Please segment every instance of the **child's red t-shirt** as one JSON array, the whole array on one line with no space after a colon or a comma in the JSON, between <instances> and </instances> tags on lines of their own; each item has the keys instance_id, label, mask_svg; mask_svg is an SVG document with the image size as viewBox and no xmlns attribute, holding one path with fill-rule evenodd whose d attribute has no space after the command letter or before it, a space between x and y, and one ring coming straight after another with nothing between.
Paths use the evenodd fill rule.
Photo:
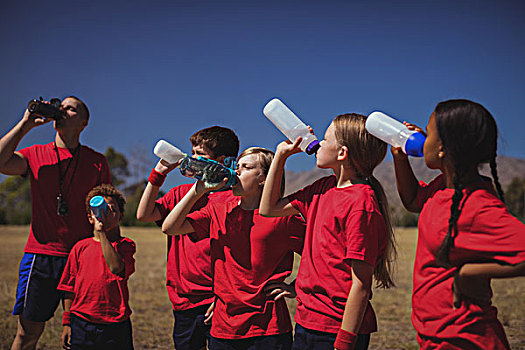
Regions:
<instances>
[{"instance_id":1,"label":"child's red t-shirt","mask_svg":"<svg viewBox=\"0 0 525 350\"><path fill-rule=\"evenodd\" d=\"M335 175L319 179L311 185L287 197L293 207L306 217L307 225L304 247L296 283L297 297L297 311L295 317L296 322L306 328L324 332L337 333L341 326L344 311L352 283L351 272L351 260L361 260L375 267L379 256L385 251L387 240L386 226L373 191L369 185L358 184L343 188L337 188ZM378 330L374 310L369 302L359 333L367 334Z\"/></svg>"},{"instance_id":2,"label":"child's red t-shirt","mask_svg":"<svg viewBox=\"0 0 525 350\"><path fill-rule=\"evenodd\" d=\"M210 249L210 239L205 239L193 243L186 234L179 236L167 236L167 260L166 283L169 298L175 311L184 310L212 303L214 299L212 284ZM162 219L156 223L160 226L169 213L191 188L194 184L184 184L173 188L161 198L156 201L156 206L160 211ZM231 191L216 192L200 198L190 211L195 211L215 201L225 201L235 198Z\"/></svg>"},{"instance_id":3,"label":"child's red t-shirt","mask_svg":"<svg viewBox=\"0 0 525 350\"><path fill-rule=\"evenodd\" d=\"M274 301L265 294L263 288L271 281L282 282L291 273L293 266L293 251L301 252L304 235L304 222L296 216L277 218L260 217L258 210L242 210L236 200L225 203L216 203L186 216L196 231L188 235L194 240L211 237L211 255L214 277L214 291L217 296L212 322L211 335L218 338L234 339L281 334L292 331L291 321L285 300Z\"/></svg>"},{"instance_id":4,"label":"child's red t-shirt","mask_svg":"<svg viewBox=\"0 0 525 350\"><path fill-rule=\"evenodd\" d=\"M419 220L419 232L414 271L412 306L412 322L421 340L420 345L424 348L434 348L438 343L455 345L460 348L464 346L487 349L500 349L509 347L503 328L497 318L497 309L489 304L483 307L464 301L458 309L453 308L453 295L452 288L454 275L463 264L470 262L498 262L502 264L517 264L525 261L525 226L509 213L506 207L497 197L490 181L482 181L464 190L464 195L461 205L462 210L457 223L458 233L450 252L450 262L455 267L447 268L440 266L436 260L438 250L448 230L452 198L454 190L445 188L444 175L440 175L428 185L422 183L416 198L417 203L423 207Z\"/></svg>"},{"instance_id":5,"label":"child's red t-shirt","mask_svg":"<svg viewBox=\"0 0 525 350\"><path fill-rule=\"evenodd\" d=\"M111 273L104 258L100 242L89 237L77 243L70 252L62 277L57 289L75 294L70 311L76 316L93 323L105 324L126 321L132 313L129 304L129 293L127 283L129 277L135 270L135 261L133 256L136 250L135 244L131 239L123 238L111 244L122 259L125 265L125 275L121 277Z\"/></svg>"}]
</instances>

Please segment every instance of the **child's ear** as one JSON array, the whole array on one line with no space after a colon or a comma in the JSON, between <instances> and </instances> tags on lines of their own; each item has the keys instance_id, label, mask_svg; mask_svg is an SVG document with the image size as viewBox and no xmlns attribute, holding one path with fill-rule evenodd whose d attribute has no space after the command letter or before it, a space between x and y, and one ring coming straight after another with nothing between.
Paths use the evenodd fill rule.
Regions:
<instances>
[{"instance_id":1,"label":"child's ear","mask_svg":"<svg viewBox=\"0 0 525 350\"><path fill-rule=\"evenodd\" d=\"M90 211L87 216L88 216L88 220L91 225L94 225L95 223L94 218L93 220L92 214Z\"/></svg>"},{"instance_id":2,"label":"child's ear","mask_svg":"<svg viewBox=\"0 0 525 350\"><path fill-rule=\"evenodd\" d=\"M259 176L259 184L260 186L264 186L267 178L267 176L262 174L260 175Z\"/></svg>"},{"instance_id":3,"label":"child's ear","mask_svg":"<svg viewBox=\"0 0 525 350\"><path fill-rule=\"evenodd\" d=\"M337 160L340 161L344 161L348 156L348 150L347 146L341 146L338 152Z\"/></svg>"}]
</instances>

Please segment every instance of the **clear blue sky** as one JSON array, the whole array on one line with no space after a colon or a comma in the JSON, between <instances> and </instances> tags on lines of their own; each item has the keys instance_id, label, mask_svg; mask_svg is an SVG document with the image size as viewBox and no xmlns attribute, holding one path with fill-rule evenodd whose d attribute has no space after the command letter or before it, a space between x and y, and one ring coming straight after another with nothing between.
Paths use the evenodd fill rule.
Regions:
<instances>
[{"instance_id":1,"label":"clear blue sky","mask_svg":"<svg viewBox=\"0 0 525 350\"><path fill-rule=\"evenodd\" d=\"M273 148L284 137L261 115L264 104L273 97L279 97L313 128L319 138L336 114L348 112L368 113L378 110L424 126L437 101L452 98L468 98L484 104L496 118L504 140L500 145L500 154L525 158L522 110L525 90L525 1L152 1L3 1L0 7L0 103L2 110L0 133L4 134L19 120L28 101L35 97L62 97L71 94L84 98L93 116L80 141L102 152L110 145L129 156L136 149L146 150L152 167L156 161L151 151L157 140L163 138L189 152L189 137L195 130L217 124L233 128L241 138L241 148L257 145ZM34 130L23 139L21 146L49 142L54 132L50 124ZM315 166L314 159L299 154L289 161L289 170L305 170ZM181 180L173 175L171 183Z\"/></svg>"}]
</instances>

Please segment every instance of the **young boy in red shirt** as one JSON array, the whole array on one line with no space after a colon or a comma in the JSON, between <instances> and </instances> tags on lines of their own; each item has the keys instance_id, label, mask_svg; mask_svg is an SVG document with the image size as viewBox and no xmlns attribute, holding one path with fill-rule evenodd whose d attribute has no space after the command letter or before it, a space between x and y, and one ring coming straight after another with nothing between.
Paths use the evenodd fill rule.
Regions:
<instances>
[{"instance_id":1,"label":"young boy in red shirt","mask_svg":"<svg viewBox=\"0 0 525 350\"><path fill-rule=\"evenodd\" d=\"M173 339L176 350L189 350L205 348L210 329L209 321L211 312L210 308L215 297L213 292L210 253L210 238L193 243L187 236L168 236L167 241L168 245L167 270L166 284L174 315ZM151 173L137 209L137 219L144 222L156 222L160 227L169 213L191 188L193 184L184 184L173 188L165 195L156 201L157 196L166 176L177 165L170 165L161 159ZM236 157L239 149L239 140L235 133L230 129L218 126L213 126L198 131L191 136L192 155L205 157L222 163L226 157ZM224 202L230 198L234 198L230 191L222 191L203 196L193 207L192 211L198 210L213 202Z\"/></svg>"},{"instance_id":2,"label":"young boy in red shirt","mask_svg":"<svg viewBox=\"0 0 525 350\"><path fill-rule=\"evenodd\" d=\"M135 244L130 238L121 237L119 223L123 216L125 200L122 194L111 185L100 185L91 190L86 199L86 204L89 221L94 227L94 236L80 241L71 250L60 282L57 289L65 291L63 324L62 345L66 349L133 349L132 331L130 319L131 311L128 303L129 293L127 284L129 276L135 271L135 261L133 256L136 250ZM100 219L95 216L90 207L89 202L94 196L102 196L107 204L107 209Z\"/></svg>"}]
</instances>

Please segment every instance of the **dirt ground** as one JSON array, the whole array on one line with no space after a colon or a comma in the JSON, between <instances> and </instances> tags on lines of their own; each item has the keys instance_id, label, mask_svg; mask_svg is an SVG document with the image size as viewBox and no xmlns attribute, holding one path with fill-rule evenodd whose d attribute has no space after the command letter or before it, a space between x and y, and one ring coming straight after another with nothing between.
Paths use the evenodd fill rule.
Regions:
<instances>
[{"instance_id":1,"label":"dirt ground","mask_svg":"<svg viewBox=\"0 0 525 350\"><path fill-rule=\"evenodd\" d=\"M173 348L171 336L173 318L165 286L165 260L166 249L165 236L156 228L124 228L122 233L137 243L136 264L136 271L130 280L130 304L133 311L132 320L135 349L168 349ZM379 326L379 332L372 335L370 349L418 349L414 331L410 322L410 304L412 271L415 249L416 229L397 229L396 233L399 254L396 279L397 288L386 290L374 290L373 304L377 314ZM9 349L16 330L16 317L11 315L15 294L17 279L17 271L28 232L28 227L0 226L0 313L0 349ZM513 349L525 349L525 277L506 280L497 280L493 282L494 296L493 301L499 310L499 318L502 322ZM54 318L49 321L37 349L60 349L61 321L61 312L60 307ZM295 301L288 303L292 314L295 310Z\"/></svg>"}]
</instances>

